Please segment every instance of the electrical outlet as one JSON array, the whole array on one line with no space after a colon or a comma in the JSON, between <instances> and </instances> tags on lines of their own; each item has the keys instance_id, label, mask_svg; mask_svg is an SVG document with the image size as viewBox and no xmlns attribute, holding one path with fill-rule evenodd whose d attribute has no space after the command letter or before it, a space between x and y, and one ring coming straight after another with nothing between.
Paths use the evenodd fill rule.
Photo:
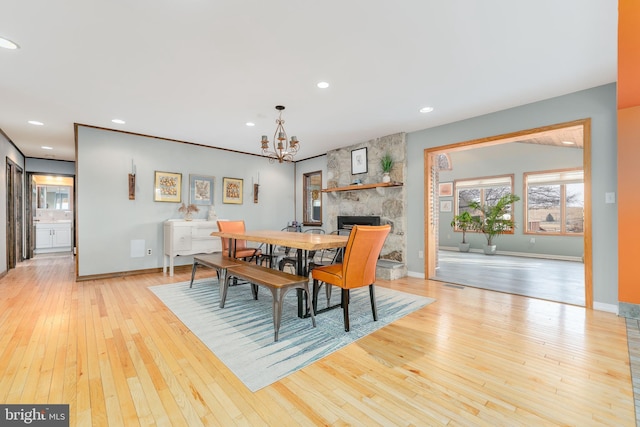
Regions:
<instances>
[{"instance_id":1,"label":"electrical outlet","mask_svg":"<svg viewBox=\"0 0 640 427\"><path fill-rule=\"evenodd\" d=\"M421 249L419 252L418 250L418 256L421 260L424 256L424 253Z\"/></svg>"},{"instance_id":2,"label":"electrical outlet","mask_svg":"<svg viewBox=\"0 0 640 427\"><path fill-rule=\"evenodd\" d=\"M152 255L152 249L148 248L150 249L147 249L147 255Z\"/></svg>"},{"instance_id":3,"label":"electrical outlet","mask_svg":"<svg viewBox=\"0 0 640 427\"><path fill-rule=\"evenodd\" d=\"M535 244L535 239L536 238L532 237L530 239L530 244Z\"/></svg>"}]
</instances>

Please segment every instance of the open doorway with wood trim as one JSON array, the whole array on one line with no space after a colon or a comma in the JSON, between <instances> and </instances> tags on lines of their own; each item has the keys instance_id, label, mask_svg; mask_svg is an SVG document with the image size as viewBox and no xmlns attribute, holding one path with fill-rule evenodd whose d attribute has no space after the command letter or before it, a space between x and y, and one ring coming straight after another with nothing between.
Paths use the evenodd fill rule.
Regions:
<instances>
[{"instance_id":1,"label":"open doorway with wood trim","mask_svg":"<svg viewBox=\"0 0 640 427\"><path fill-rule=\"evenodd\" d=\"M590 119L580 120L432 148L424 150L425 172L425 276L431 279L568 303L591 308L593 304L591 239L591 166ZM460 238L461 234L450 226L451 218L455 213L458 201L456 186L457 178L486 177L481 168L472 170L480 162L496 171L493 176L506 175L508 170L515 177L513 191L521 197L521 201L514 206L513 216L516 221L516 228L511 236L501 237L498 241L498 257L472 252L482 252L479 248L466 255L453 250L450 243L452 238ZM583 169L582 224L570 230L579 231L568 235L549 227L536 229L533 225L539 225L539 221L524 222L528 215L533 219L534 213L532 207L527 208L527 196L531 194L531 188L525 184L527 174L541 170L548 172L564 170L564 157L571 157L573 162L566 169ZM572 272L562 271L566 275L580 276L581 289L573 289L572 293L581 293L580 299L566 299L561 295L549 295L535 288L540 282L533 286L523 285L533 293L523 293L515 286L503 288L497 285L501 276L505 276L509 286L535 275L542 267L549 268L554 260L576 270ZM465 283L463 278L449 280L439 277L438 273L454 257L458 258L456 271L469 272L478 267L495 266L495 271L482 270L483 284ZM564 256L553 251L560 241L569 242L573 249L573 256ZM483 236L473 232L471 240L478 248ZM449 167L456 168L456 161L460 162L457 173L443 172ZM450 188L451 192L442 198L440 190ZM460 173L461 164L474 165ZM543 160L532 166L532 160L535 156ZM565 280L558 278L555 283L564 284ZM533 264L523 267L520 263L529 262ZM513 162L517 152L522 157ZM500 244L504 249L501 255ZM467 163L459 161L466 158Z\"/></svg>"}]
</instances>

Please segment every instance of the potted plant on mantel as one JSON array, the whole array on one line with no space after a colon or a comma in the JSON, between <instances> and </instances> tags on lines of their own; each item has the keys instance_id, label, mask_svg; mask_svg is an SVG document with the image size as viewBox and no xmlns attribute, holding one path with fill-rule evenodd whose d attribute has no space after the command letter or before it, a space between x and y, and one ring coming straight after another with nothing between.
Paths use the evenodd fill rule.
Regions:
<instances>
[{"instance_id":1,"label":"potted plant on mantel","mask_svg":"<svg viewBox=\"0 0 640 427\"><path fill-rule=\"evenodd\" d=\"M470 244L466 242L466 232L469 230L475 229L480 222L475 218L467 211L464 211L458 215L454 216L451 222L451 227L458 230L462 231L462 242L458 244L459 252L469 252Z\"/></svg>"},{"instance_id":2,"label":"potted plant on mantel","mask_svg":"<svg viewBox=\"0 0 640 427\"><path fill-rule=\"evenodd\" d=\"M469 203L469 207L473 210L480 212L480 218L478 218L477 229L483 233L487 240L487 245L483 248L486 255L494 255L496 252L496 245L493 244L493 240L500 235L515 228L515 222L509 212L509 207L514 203L520 199L520 197L511 193L507 193L500 198L494 205L484 205L477 201L473 201Z\"/></svg>"},{"instance_id":3,"label":"potted plant on mantel","mask_svg":"<svg viewBox=\"0 0 640 427\"><path fill-rule=\"evenodd\" d=\"M389 153L386 153L381 159L381 167L383 171L383 175L382 180L383 183L389 183L391 180L390 176L390 172L393 166L393 159Z\"/></svg>"}]
</instances>

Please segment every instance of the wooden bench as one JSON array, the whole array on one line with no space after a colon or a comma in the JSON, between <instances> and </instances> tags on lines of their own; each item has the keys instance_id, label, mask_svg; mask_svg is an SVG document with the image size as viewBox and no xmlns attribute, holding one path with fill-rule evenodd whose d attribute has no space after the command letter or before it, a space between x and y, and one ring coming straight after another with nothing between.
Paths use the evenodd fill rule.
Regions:
<instances>
[{"instance_id":1,"label":"wooden bench","mask_svg":"<svg viewBox=\"0 0 640 427\"><path fill-rule=\"evenodd\" d=\"M222 307L224 306L230 277L237 277L248 281L251 283L267 288L271 291L273 298L274 341L278 341L278 334L281 321L282 305L285 296L290 289L300 289L306 292L307 298L311 299L308 283L308 277L300 276L280 271L259 265L244 263L244 265L234 266L228 270L228 274L224 282L220 305ZM313 307L310 307L310 314L314 328L316 325Z\"/></svg>"},{"instance_id":2,"label":"wooden bench","mask_svg":"<svg viewBox=\"0 0 640 427\"><path fill-rule=\"evenodd\" d=\"M244 261L224 256L222 252L209 254L194 256L190 285L190 289L192 287L196 271L198 265L202 265L207 267L216 269L220 286L220 307L222 308L224 304L223 302L226 296L226 288L224 287L224 283L227 279L227 269L247 265L248 263ZM252 285L252 291L254 299L257 299L257 288Z\"/></svg>"}]
</instances>

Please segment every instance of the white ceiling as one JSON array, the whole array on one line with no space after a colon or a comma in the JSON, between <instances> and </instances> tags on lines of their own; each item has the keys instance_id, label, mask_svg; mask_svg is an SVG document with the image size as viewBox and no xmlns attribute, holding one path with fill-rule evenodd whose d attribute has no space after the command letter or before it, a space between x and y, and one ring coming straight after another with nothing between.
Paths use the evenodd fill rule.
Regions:
<instances>
[{"instance_id":1,"label":"white ceiling","mask_svg":"<svg viewBox=\"0 0 640 427\"><path fill-rule=\"evenodd\" d=\"M333 149L402 131L411 132L617 81L617 1L611 0L448 0L269 0L2 0L0 11L0 35L20 44L20 50L0 50L0 128L27 157L75 160L73 123L80 123L259 154L260 138L265 133L272 141L278 104L287 106L283 116L287 133L298 137L302 144L296 159L304 159ZM423 105L436 108L429 115L417 112ZM318 81L330 82L327 90L315 87ZM127 121L123 126L111 122L114 117ZM40 120L45 126L29 125L28 120Z\"/></svg>"}]
</instances>

